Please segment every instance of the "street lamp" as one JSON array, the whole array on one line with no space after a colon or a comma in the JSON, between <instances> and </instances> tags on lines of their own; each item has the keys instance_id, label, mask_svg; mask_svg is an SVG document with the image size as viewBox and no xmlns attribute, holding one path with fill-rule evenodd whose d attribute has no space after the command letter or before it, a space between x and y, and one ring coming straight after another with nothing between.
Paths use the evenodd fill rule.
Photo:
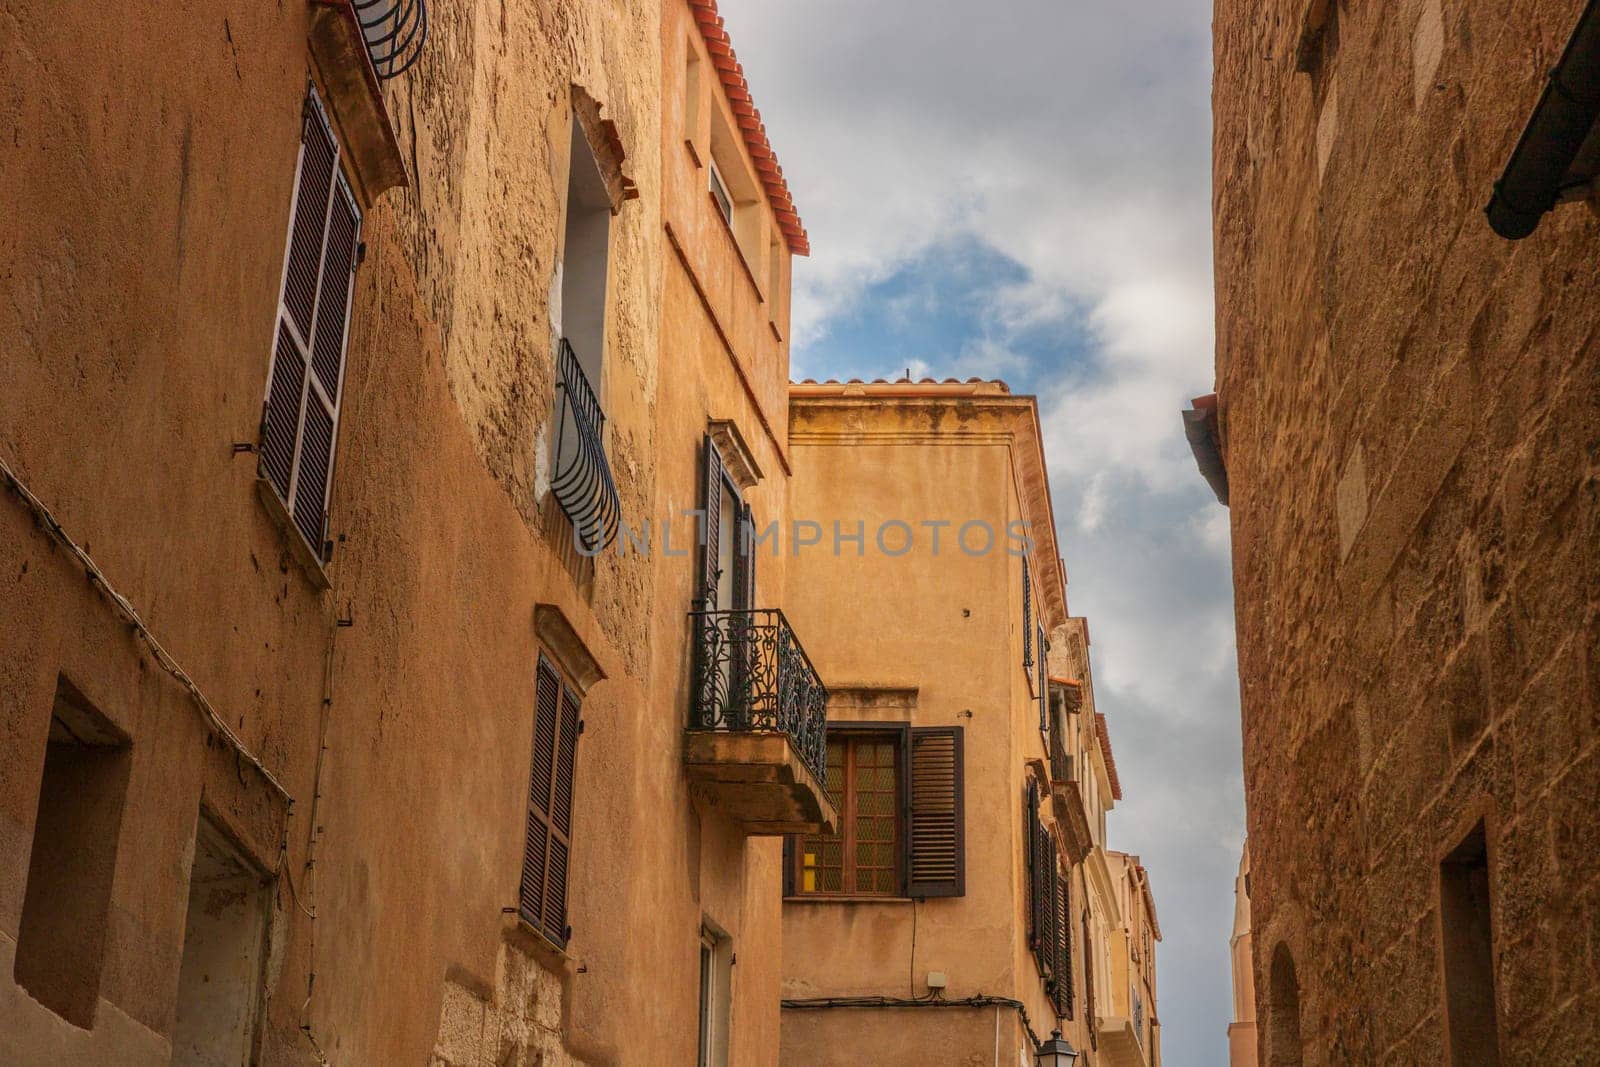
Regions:
<instances>
[{"instance_id":1,"label":"street lamp","mask_svg":"<svg viewBox=\"0 0 1600 1067\"><path fill-rule=\"evenodd\" d=\"M1073 1067L1078 1057L1078 1053L1062 1035L1059 1030L1054 1030L1050 1039L1040 1043L1036 1053L1036 1067Z\"/></svg>"}]
</instances>

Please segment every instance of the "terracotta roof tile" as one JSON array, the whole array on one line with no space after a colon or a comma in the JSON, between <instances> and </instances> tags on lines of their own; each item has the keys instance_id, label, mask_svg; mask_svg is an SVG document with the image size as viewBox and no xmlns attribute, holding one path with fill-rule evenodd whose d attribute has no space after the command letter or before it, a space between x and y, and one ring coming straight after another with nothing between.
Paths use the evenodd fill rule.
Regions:
<instances>
[{"instance_id":1,"label":"terracotta roof tile","mask_svg":"<svg viewBox=\"0 0 1600 1067\"><path fill-rule=\"evenodd\" d=\"M1096 713L1096 730L1104 761L1106 765L1114 799L1121 800L1123 796L1110 742L1106 717L1104 713Z\"/></svg>"},{"instance_id":2,"label":"terracotta roof tile","mask_svg":"<svg viewBox=\"0 0 1600 1067\"><path fill-rule=\"evenodd\" d=\"M689 0L690 5L750 153L757 162L757 169L782 233L791 252L798 255L809 255L809 240L772 149L758 110L754 106L745 74L736 57L715 0Z\"/></svg>"}]
</instances>

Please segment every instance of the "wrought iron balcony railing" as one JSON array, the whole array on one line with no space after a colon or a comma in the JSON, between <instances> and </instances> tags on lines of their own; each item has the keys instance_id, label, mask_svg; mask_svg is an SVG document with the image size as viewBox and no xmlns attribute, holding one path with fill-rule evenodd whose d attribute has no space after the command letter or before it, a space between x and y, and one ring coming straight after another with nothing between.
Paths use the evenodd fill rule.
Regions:
<instances>
[{"instance_id":1,"label":"wrought iron balcony railing","mask_svg":"<svg viewBox=\"0 0 1600 1067\"><path fill-rule=\"evenodd\" d=\"M351 0L362 32L366 49L378 77L386 80L397 76L411 67L420 55L429 33L429 18L426 0Z\"/></svg>"},{"instance_id":2,"label":"wrought iron balcony railing","mask_svg":"<svg viewBox=\"0 0 1600 1067\"><path fill-rule=\"evenodd\" d=\"M1066 750L1065 740L1062 736L1063 731L1058 722L1058 728L1050 730L1048 737L1050 776L1053 783L1068 783L1074 781L1074 765Z\"/></svg>"},{"instance_id":3,"label":"wrought iron balcony railing","mask_svg":"<svg viewBox=\"0 0 1600 1067\"><path fill-rule=\"evenodd\" d=\"M558 383L556 467L550 488L570 520L586 551L597 552L614 541L620 520L620 502L604 448L603 432L605 417L592 386L569 342L561 339L558 356Z\"/></svg>"},{"instance_id":4,"label":"wrought iron balcony railing","mask_svg":"<svg viewBox=\"0 0 1600 1067\"><path fill-rule=\"evenodd\" d=\"M696 640L691 725L693 729L744 732L781 732L788 736L803 763L819 783L826 781L826 689L782 612L776 609L690 612Z\"/></svg>"}]
</instances>

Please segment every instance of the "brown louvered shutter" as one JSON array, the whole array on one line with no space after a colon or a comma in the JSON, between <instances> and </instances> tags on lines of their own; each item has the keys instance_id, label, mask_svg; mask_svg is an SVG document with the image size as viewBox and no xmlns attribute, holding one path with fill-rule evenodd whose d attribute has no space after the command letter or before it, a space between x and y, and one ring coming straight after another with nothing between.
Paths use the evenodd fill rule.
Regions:
<instances>
[{"instance_id":1,"label":"brown louvered shutter","mask_svg":"<svg viewBox=\"0 0 1600 1067\"><path fill-rule=\"evenodd\" d=\"M914 728L910 732L910 780L907 873L908 897L955 897L965 895L963 730L959 727Z\"/></svg>"},{"instance_id":2,"label":"brown louvered shutter","mask_svg":"<svg viewBox=\"0 0 1600 1067\"><path fill-rule=\"evenodd\" d=\"M735 531L733 590L732 603L735 610L752 610L755 606L755 557L754 546L746 531L753 530L753 518L750 506L746 503L741 507L740 518Z\"/></svg>"},{"instance_id":3,"label":"brown louvered shutter","mask_svg":"<svg viewBox=\"0 0 1600 1067\"><path fill-rule=\"evenodd\" d=\"M716 610L718 585L720 580L720 513L722 497L723 465L713 440L708 433L704 439L702 498L704 513L704 535L701 545L700 574L700 597L702 610Z\"/></svg>"},{"instance_id":4,"label":"brown louvered shutter","mask_svg":"<svg viewBox=\"0 0 1600 1067\"><path fill-rule=\"evenodd\" d=\"M1022 559L1022 601L1024 646L1022 663L1025 669L1033 666L1033 639L1034 625L1032 620L1031 581L1029 566L1029 557L1025 554Z\"/></svg>"},{"instance_id":5,"label":"brown louvered shutter","mask_svg":"<svg viewBox=\"0 0 1600 1067\"><path fill-rule=\"evenodd\" d=\"M1069 875L1058 880L1056 919L1057 944L1056 949L1056 971L1051 993L1059 1016L1069 1019L1074 1017L1074 999L1070 891L1070 868Z\"/></svg>"},{"instance_id":6,"label":"brown louvered shutter","mask_svg":"<svg viewBox=\"0 0 1600 1067\"><path fill-rule=\"evenodd\" d=\"M1096 1029L1097 1030L1093 959L1093 951L1090 938L1089 913L1086 908L1082 913L1082 920L1081 924L1084 966L1085 990L1085 1021L1090 1033L1091 1047L1097 1049Z\"/></svg>"},{"instance_id":7,"label":"brown louvered shutter","mask_svg":"<svg viewBox=\"0 0 1600 1067\"><path fill-rule=\"evenodd\" d=\"M796 844L794 835L788 835L783 838L782 861L782 893L785 898L795 895L795 856Z\"/></svg>"},{"instance_id":8,"label":"brown louvered shutter","mask_svg":"<svg viewBox=\"0 0 1600 1067\"><path fill-rule=\"evenodd\" d=\"M262 423L259 472L273 487L298 529L318 558L325 558L326 514L335 454L350 305L361 223L359 207L338 165L339 147L315 89L309 87L303 111L302 143L293 200L275 342Z\"/></svg>"},{"instance_id":9,"label":"brown louvered shutter","mask_svg":"<svg viewBox=\"0 0 1600 1067\"><path fill-rule=\"evenodd\" d=\"M1037 684L1040 724L1040 730L1043 734L1049 730L1048 711L1048 689L1047 644L1043 627L1039 626L1037 633L1038 647Z\"/></svg>"},{"instance_id":10,"label":"brown louvered shutter","mask_svg":"<svg viewBox=\"0 0 1600 1067\"><path fill-rule=\"evenodd\" d=\"M1046 901L1048 893L1048 884L1044 868L1045 860L1041 839L1039 814L1040 796L1037 782L1030 778L1028 782L1025 820L1029 881L1029 945L1036 958L1043 964L1043 950L1046 927Z\"/></svg>"},{"instance_id":11,"label":"brown louvered shutter","mask_svg":"<svg viewBox=\"0 0 1600 1067\"><path fill-rule=\"evenodd\" d=\"M576 694L562 683L552 664L541 655L537 672L533 748L524 856L519 896L519 912L522 918L559 946L565 947L570 933L567 921L567 901L577 737L580 730L580 702Z\"/></svg>"}]
</instances>

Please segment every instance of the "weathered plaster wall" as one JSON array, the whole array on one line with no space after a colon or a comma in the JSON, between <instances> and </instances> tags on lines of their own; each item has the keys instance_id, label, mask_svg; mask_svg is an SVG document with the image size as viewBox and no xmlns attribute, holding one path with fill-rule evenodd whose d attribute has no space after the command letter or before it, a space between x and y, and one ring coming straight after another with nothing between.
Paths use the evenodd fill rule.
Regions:
<instances>
[{"instance_id":1,"label":"weathered plaster wall","mask_svg":"<svg viewBox=\"0 0 1600 1067\"><path fill-rule=\"evenodd\" d=\"M1416 0L1387 5L1337 5L1337 50L1325 49L1315 76L1294 71L1304 3L1223 3L1216 9L1215 184L1218 382L1230 484L1257 973L1286 944L1298 971L1306 1063L1441 1061L1437 862L1479 812L1487 814L1502 1062L1587 1062L1600 1058L1600 958L1592 932L1600 912L1595 860L1600 700L1600 483L1596 476L1600 366L1594 357L1596 220L1579 207L1558 211L1528 240L1511 245L1490 233L1481 210L1583 5L1573 0L1495 6ZM1265 998L1259 1006L1263 1036L1272 1030Z\"/></svg>"},{"instance_id":2,"label":"weathered plaster wall","mask_svg":"<svg viewBox=\"0 0 1600 1067\"><path fill-rule=\"evenodd\" d=\"M667 241L661 214L662 23L679 5L433 4L433 37L419 65L386 89L412 185L369 207L356 288L331 520L338 543L326 594L309 583L255 494L255 458L231 447L257 440L308 61L305 4L63 13L1 5L0 195L12 208L0 285L0 453L56 512L295 799L292 812L203 733L199 717L8 494L0 503L0 730L0 964L14 951L51 697L62 672L135 741L96 1027L79 1032L0 979L0 1061L23 1063L167 1062L195 817L203 803L276 879L261 1046L263 1064L311 1062L304 1023L333 1063L627 1063L641 1046L676 1064L694 1057L696 943L706 912L753 949L737 967L732 1063L773 1063L777 1042L778 842L745 842L724 819L695 811L680 763L693 558L574 557L569 529L540 484L553 398L550 292L561 225L570 84L582 84L615 123L640 195L613 221L604 397L610 458L629 522L697 504L698 442L708 416L737 419L769 478L751 499L775 517L785 502L783 465L733 367L756 366L767 393L787 378L787 350L770 330L760 354L716 345L752 334L714 320ZM517 899L532 725L536 603L557 605L608 675L587 697L578 763L568 954L550 952L501 913ZM312 780L325 742L312 867ZM781 566L762 569L762 589L782 592Z\"/></svg>"}]
</instances>

